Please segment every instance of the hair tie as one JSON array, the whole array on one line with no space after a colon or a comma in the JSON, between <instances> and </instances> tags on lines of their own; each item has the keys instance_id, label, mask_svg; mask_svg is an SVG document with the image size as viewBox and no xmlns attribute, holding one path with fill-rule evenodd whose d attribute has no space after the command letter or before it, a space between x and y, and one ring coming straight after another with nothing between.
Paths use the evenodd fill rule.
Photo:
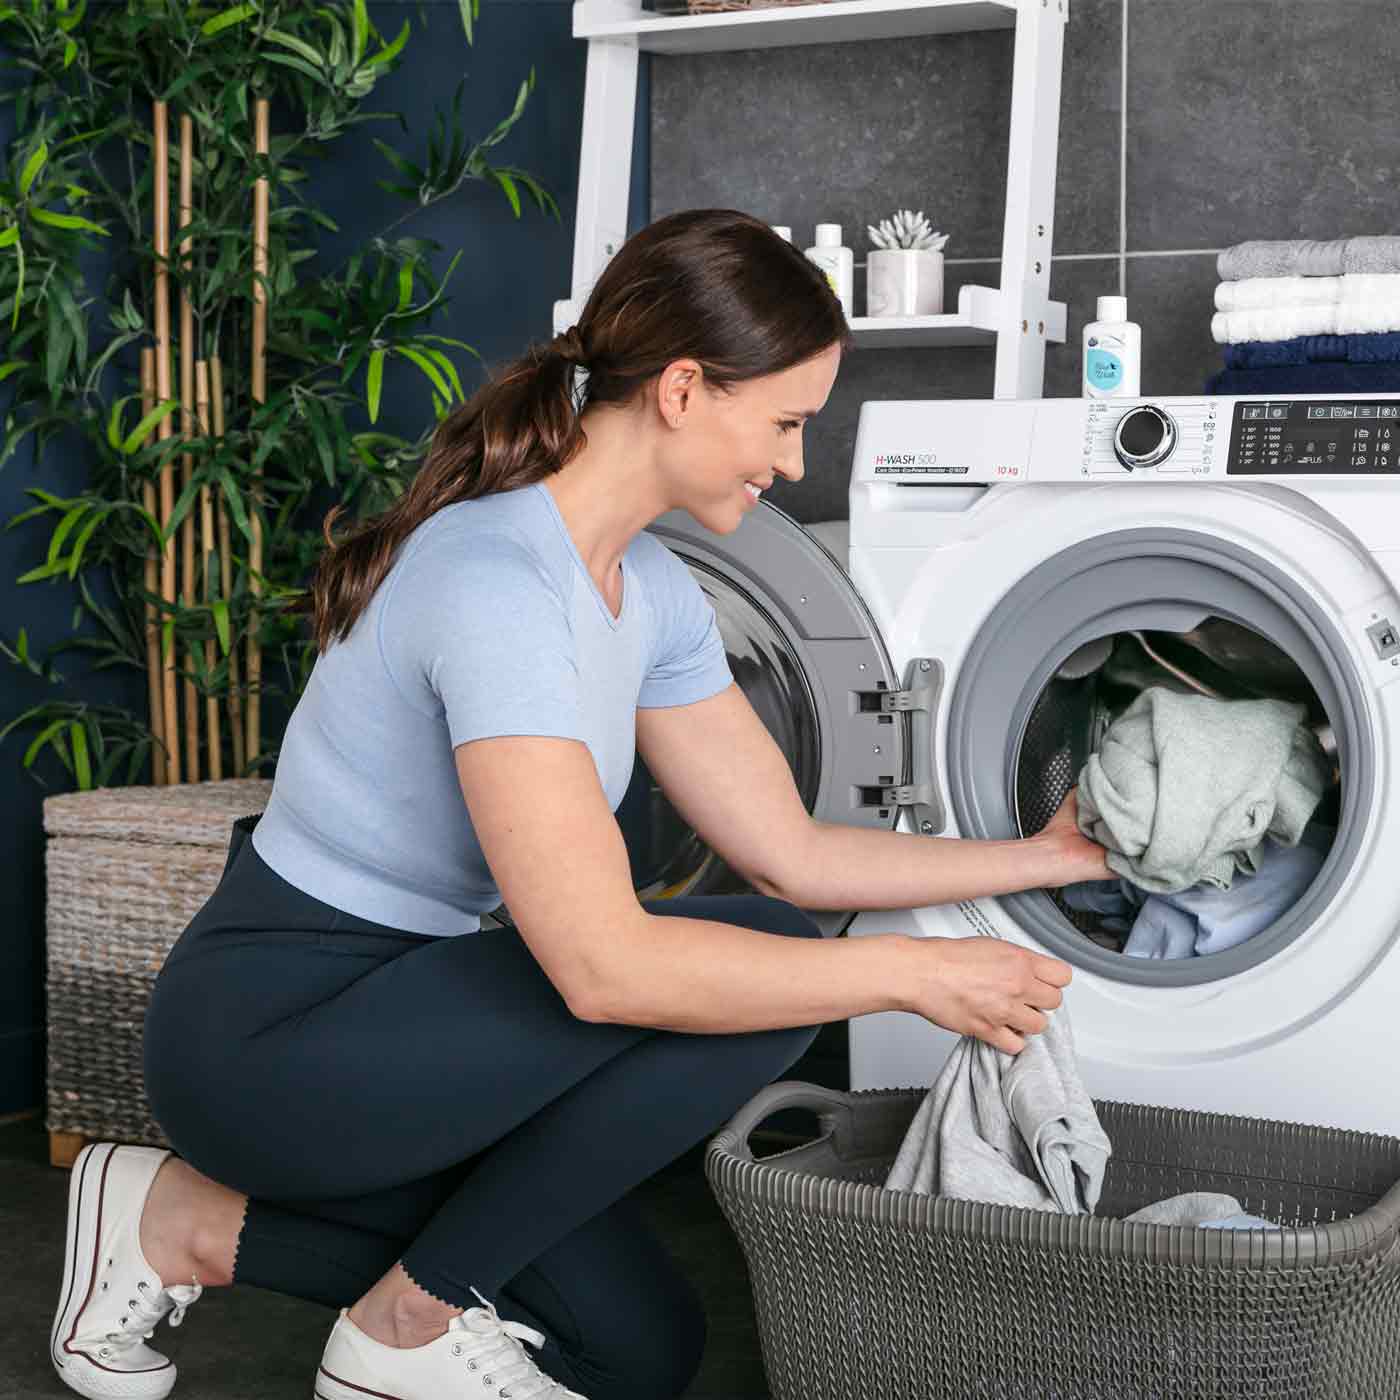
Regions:
<instances>
[{"instance_id":1,"label":"hair tie","mask_svg":"<svg viewBox=\"0 0 1400 1400\"><path fill-rule=\"evenodd\" d=\"M583 344L580 328L575 324L554 337L551 348L554 352L578 367L587 369L587 357Z\"/></svg>"}]
</instances>

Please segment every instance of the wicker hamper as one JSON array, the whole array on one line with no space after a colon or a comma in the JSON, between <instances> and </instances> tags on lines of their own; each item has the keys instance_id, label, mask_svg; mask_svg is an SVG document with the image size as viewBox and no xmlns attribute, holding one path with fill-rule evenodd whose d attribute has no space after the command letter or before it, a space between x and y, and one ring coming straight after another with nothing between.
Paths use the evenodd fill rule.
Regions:
<instances>
[{"instance_id":1,"label":"wicker hamper","mask_svg":"<svg viewBox=\"0 0 1400 1400\"><path fill-rule=\"evenodd\" d=\"M746 1257L772 1400L1327 1400L1398 1400L1400 1385L1400 1139L1248 1118L1099 1102L1097 1108L1114 1150L1096 1217L1074 1217L886 1191L882 1183L925 1089L839 1092L789 1081L762 1091L710 1142L706 1174ZM1287 1225L1283 1230L1228 1231L1132 1224L1115 1219L1153 1201L1188 1190L1222 1191L1240 1199L1246 1211ZM815 1141L755 1161L747 1138L772 1113L795 1107L816 1112L821 1134Z\"/></svg>"},{"instance_id":2,"label":"wicker hamper","mask_svg":"<svg viewBox=\"0 0 1400 1400\"><path fill-rule=\"evenodd\" d=\"M185 785L109 788L56 795L45 799L47 907L47 1121L54 1164L70 1164L84 1140L109 1140L157 1146L169 1145L151 1115L143 1086L142 1035L151 989L173 943L220 881L235 819L264 809L273 785L265 779L233 779Z\"/></svg>"}]
</instances>

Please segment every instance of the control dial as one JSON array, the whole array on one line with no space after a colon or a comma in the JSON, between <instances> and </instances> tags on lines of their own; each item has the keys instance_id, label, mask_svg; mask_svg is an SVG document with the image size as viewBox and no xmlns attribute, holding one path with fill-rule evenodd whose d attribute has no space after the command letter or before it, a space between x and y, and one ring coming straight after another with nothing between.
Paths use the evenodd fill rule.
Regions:
<instances>
[{"instance_id":1,"label":"control dial","mask_svg":"<svg viewBox=\"0 0 1400 1400\"><path fill-rule=\"evenodd\" d=\"M1132 409L1119 420L1114 433L1113 444L1116 457L1127 470L1153 467L1168 458L1177 446L1178 434L1176 423L1168 413L1156 405L1145 404Z\"/></svg>"}]
</instances>

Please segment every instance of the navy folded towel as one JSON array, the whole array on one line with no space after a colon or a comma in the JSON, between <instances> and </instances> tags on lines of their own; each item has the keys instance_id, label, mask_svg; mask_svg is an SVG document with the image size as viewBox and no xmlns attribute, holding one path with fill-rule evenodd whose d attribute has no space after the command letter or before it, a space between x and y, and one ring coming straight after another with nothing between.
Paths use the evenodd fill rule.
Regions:
<instances>
[{"instance_id":1,"label":"navy folded towel","mask_svg":"<svg viewBox=\"0 0 1400 1400\"><path fill-rule=\"evenodd\" d=\"M1229 369L1259 369L1319 362L1384 363L1400 361L1400 332L1377 332L1361 334L1297 336L1285 340L1244 342L1224 345L1224 364Z\"/></svg>"},{"instance_id":2,"label":"navy folded towel","mask_svg":"<svg viewBox=\"0 0 1400 1400\"><path fill-rule=\"evenodd\" d=\"M1292 393L1400 393L1400 362L1377 364L1361 364L1345 362L1317 362L1257 369L1222 369L1206 379L1204 393L1224 395L1274 395Z\"/></svg>"}]
</instances>

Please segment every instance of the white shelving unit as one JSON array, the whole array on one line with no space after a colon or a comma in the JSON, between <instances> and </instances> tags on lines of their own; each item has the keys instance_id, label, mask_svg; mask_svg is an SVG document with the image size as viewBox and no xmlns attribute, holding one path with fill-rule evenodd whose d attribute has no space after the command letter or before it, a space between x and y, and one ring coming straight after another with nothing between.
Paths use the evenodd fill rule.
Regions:
<instances>
[{"instance_id":1,"label":"white shelving unit","mask_svg":"<svg viewBox=\"0 0 1400 1400\"><path fill-rule=\"evenodd\" d=\"M960 287L957 312L909 318L851 318L858 344L874 347L996 345L994 398L1034 398L1042 396L1045 344L1066 339L1066 307L1048 299L1063 41L1068 0L851 0L689 16L658 16L634 0L574 0L573 35L588 42L576 232L570 297L554 304L554 331L573 325L596 278L626 237L639 52L707 52L1012 28L1015 32L1007 186L999 289L970 284Z\"/></svg>"}]
</instances>

